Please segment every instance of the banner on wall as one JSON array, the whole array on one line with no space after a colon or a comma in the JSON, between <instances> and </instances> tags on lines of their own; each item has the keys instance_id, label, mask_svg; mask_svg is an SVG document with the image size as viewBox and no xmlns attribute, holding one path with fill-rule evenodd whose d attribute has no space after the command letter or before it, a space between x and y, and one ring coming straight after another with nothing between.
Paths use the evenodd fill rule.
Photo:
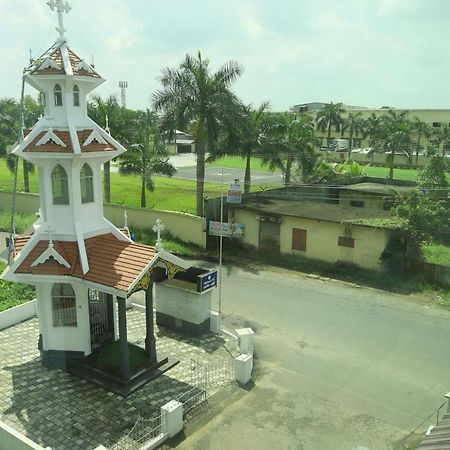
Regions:
<instances>
[{"instance_id":1,"label":"banner on wall","mask_svg":"<svg viewBox=\"0 0 450 450\"><path fill-rule=\"evenodd\" d=\"M224 237L243 238L244 232L244 224L230 223L224 223L213 221L209 221L209 236L218 236L222 235Z\"/></svg>"}]
</instances>

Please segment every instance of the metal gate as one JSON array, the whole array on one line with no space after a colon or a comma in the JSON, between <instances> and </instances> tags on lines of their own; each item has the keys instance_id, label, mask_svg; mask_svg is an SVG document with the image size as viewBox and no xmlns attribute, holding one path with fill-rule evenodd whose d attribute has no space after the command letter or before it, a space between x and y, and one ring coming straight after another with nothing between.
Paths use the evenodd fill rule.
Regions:
<instances>
[{"instance_id":1,"label":"metal gate","mask_svg":"<svg viewBox=\"0 0 450 450\"><path fill-rule=\"evenodd\" d=\"M113 336L113 321L112 302L108 301L110 296L108 294L92 289L88 289L88 298L90 323L91 345L92 351L99 349L103 344L112 340Z\"/></svg>"}]
</instances>

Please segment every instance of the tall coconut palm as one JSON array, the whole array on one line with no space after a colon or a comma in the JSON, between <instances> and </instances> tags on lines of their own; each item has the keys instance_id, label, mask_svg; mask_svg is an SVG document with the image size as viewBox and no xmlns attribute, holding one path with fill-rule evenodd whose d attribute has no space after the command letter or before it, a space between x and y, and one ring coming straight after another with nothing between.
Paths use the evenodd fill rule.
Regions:
<instances>
[{"instance_id":1,"label":"tall coconut palm","mask_svg":"<svg viewBox=\"0 0 450 450\"><path fill-rule=\"evenodd\" d=\"M121 140L119 136L119 131L123 123L120 112L121 108L118 100L116 96L112 95L105 100L96 95L92 97L92 101L88 105L88 114L93 120L104 128L109 128L113 136L117 139ZM103 166L104 201L109 203L111 200L110 175L110 161L106 161Z\"/></svg>"},{"instance_id":2,"label":"tall coconut palm","mask_svg":"<svg viewBox=\"0 0 450 450\"><path fill-rule=\"evenodd\" d=\"M20 106L15 100L7 99L0 100L0 145L5 147L17 141L18 135L24 127L31 127L36 123L43 112L42 106L34 99L28 95L24 97L23 108L23 116L22 118ZM34 168L33 164L24 159L22 164L23 172L24 191L29 193L30 189L29 174L33 172ZM15 160L13 155L8 155L7 162L7 166L13 174L15 170Z\"/></svg>"},{"instance_id":3,"label":"tall coconut palm","mask_svg":"<svg viewBox=\"0 0 450 450\"><path fill-rule=\"evenodd\" d=\"M19 105L17 103L14 99L2 98L0 101L0 154L6 154L6 149L8 145L10 145L16 141L18 132Z\"/></svg>"},{"instance_id":4,"label":"tall coconut palm","mask_svg":"<svg viewBox=\"0 0 450 450\"><path fill-rule=\"evenodd\" d=\"M205 161L205 155L207 151L214 153L220 132L234 127L239 118L240 103L235 95L231 90L231 85L241 74L243 70L238 63L231 61L220 67L216 72L212 73L209 66L210 60L202 58L200 51L196 56L186 55L185 59L177 69L166 68L162 70L160 80L163 88L153 94L153 104L156 110L163 112L161 132L167 132L166 137L173 138L175 128L184 129L189 126L195 141L195 151L197 155L196 186L197 195L196 208L197 215L203 216L203 204Z\"/></svg>"},{"instance_id":5,"label":"tall coconut palm","mask_svg":"<svg viewBox=\"0 0 450 450\"><path fill-rule=\"evenodd\" d=\"M369 147L373 147L375 141L376 141L381 129L381 125L380 116L378 116L374 113L364 119L363 124L362 135L364 139L368 138Z\"/></svg>"},{"instance_id":6,"label":"tall coconut palm","mask_svg":"<svg viewBox=\"0 0 450 450\"><path fill-rule=\"evenodd\" d=\"M412 130L417 138L416 145L415 163L417 167L418 162L419 154L420 149L422 149L421 141L423 137L428 138L431 136L432 131L430 125L425 122L421 120L417 117L412 118Z\"/></svg>"},{"instance_id":7,"label":"tall coconut palm","mask_svg":"<svg viewBox=\"0 0 450 450\"><path fill-rule=\"evenodd\" d=\"M265 142L268 130L270 126L269 102L263 102L256 110L249 106L242 106L242 119L235 129L233 133L228 133L219 141L218 150L221 154L237 154L241 156L245 159L244 185L244 194L249 193L251 188L251 157L260 157Z\"/></svg>"},{"instance_id":8,"label":"tall coconut palm","mask_svg":"<svg viewBox=\"0 0 450 450\"><path fill-rule=\"evenodd\" d=\"M434 138L433 139L434 143L438 146L442 145L441 152L442 156L445 157L448 148L450 144L450 129L448 125L444 125L437 129L433 134Z\"/></svg>"},{"instance_id":9,"label":"tall coconut palm","mask_svg":"<svg viewBox=\"0 0 450 450\"><path fill-rule=\"evenodd\" d=\"M152 176L156 174L161 174L171 176L175 173L175 169L169 162L169 156L165 147L159 140L157 115L147 109L146 111L137 111L135 121L132 125L134 130L134 143L129 146L128 151L121 156L119 169L119 173L126 174L133 174L141 176L141 200L140 207L146 208L146 190L153 191L154 187Z\"/></svg>"},{"instance_id":10,"label":"tall coconut palm","mask_svg":"<svg viewBox=\"0 0 450 450\"><path fill-rule=\"evenodd\" d=\"M272 124L266 137L263 146L264 152L262 157L263 163L268 165L271 170L278 168L282 170L285 185L291 184L291 175L293 164L297 162L303 181L311 173L317 159L317 155L314 151L314 124L313 120L310 116L302 115L296 116L288 113L278 116L277 120Z\"/></svg>"},{"instance_id":11,"label":"tall coconut palm","mask_svg":"<svg viewBox=\"0 0 450 450\"><path fill-rule=\"evenodd\" d=\"M345 111L342 103L336 103L330 102L330 104L326 104L316 115L316 122L318 130L322 131L327 131L327 146L330 146L331 140L331 128L334 124L336 131L339 131L343 121L342 115Z\"/></svg>"},{"instance_id":12,"label":"tall coconut palm","mask_svg":"<svg viewBox=\"0 0 450 450\"><path fill-rule=\"evenodd\" d=\"M396 112L392 110L388 110L386 114L380 117L380 127L374 142L374 151L383 152L389 152L387 160L389 168L389 177L392 181L394 172L394 161L396 153L401 153L411 158L412 140L412 127L411 122L409 119L409 111Z\"/></svg>"},{"instance_id":13,"label":"tall coconut palm","mask_svg":"<svg viewBox=\"0 0 450 450\"><path fill-rule=\"evenodd\" d=\"M348 130L349 134L349 141L348 160L352 159L351 158L351 153L353 149L353 138L355 137L357 138L359 134L363 129L363 125L362 114L360 111L355 113L349 113L347 118L344 119L344 127Z\"/></svg>"}]
</instances>

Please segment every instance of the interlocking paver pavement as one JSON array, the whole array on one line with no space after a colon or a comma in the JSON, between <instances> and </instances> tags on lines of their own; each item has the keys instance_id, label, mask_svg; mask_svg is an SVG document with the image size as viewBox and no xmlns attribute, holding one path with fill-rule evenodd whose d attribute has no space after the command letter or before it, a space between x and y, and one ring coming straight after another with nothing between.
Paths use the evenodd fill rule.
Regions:
<instances>
[{"instance_id":1,"label":"interlocking paver pavement","mask_svg":"<svg viewBox=\"0 0 450 450\"><path fill-rule=\"evenodd\" d=\"M206 364L228 364L231 357L236 356L235 342L212 334L196 338L189 337L156 327L158 355L171 356L182 361L179 365L126 398L122 397L58 369L48 369L41 366L37 343L39 331L37 318L22 323L0 332L0 419L44 447L49 446L56 450L90 450L100 445L111 446L127 433L139 416L151 417L158 413L161 406L168 401L192 389L191 359ZM145 316L144 311L134 308L127 312L129 341L143 346L145 337Z\"/></svg>"}]
</instances>

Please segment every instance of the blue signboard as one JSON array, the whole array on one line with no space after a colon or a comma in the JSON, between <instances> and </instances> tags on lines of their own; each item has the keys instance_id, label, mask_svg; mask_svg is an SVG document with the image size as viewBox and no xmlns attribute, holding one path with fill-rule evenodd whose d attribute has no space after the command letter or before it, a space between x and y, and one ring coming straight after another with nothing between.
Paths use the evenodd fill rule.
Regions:
<instances>
[{"instance_id":1,"label":"blue signboard","mask_svg":"<svg viewBox=\"0 0 450 450\"><path fill-rule=\"evenodd\" d=\"M197 292L203 292L209 289L213 288L217 286L217 281L218 275L216 270L214 270L198 276L197 279Z\"/></svg>"}]
</instances>

